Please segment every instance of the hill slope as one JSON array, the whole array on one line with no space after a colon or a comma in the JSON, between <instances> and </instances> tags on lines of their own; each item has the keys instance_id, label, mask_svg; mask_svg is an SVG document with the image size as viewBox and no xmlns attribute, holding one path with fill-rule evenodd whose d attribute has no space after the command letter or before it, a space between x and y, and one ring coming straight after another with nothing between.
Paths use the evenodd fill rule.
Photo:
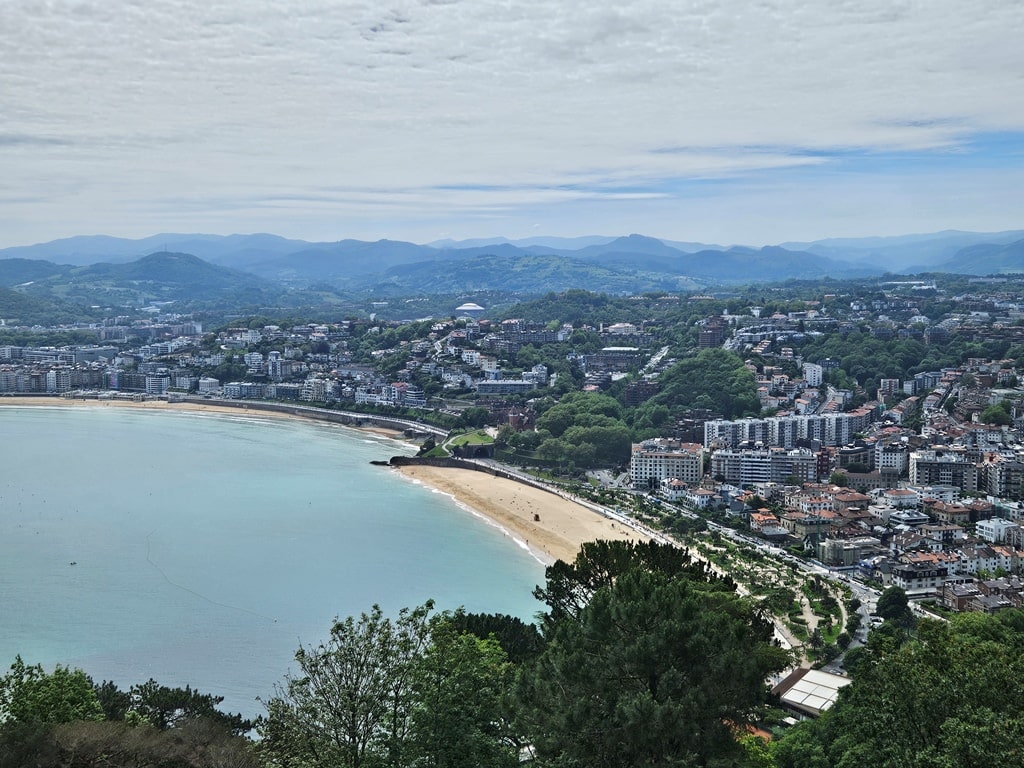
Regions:
<instances>
[{"instance_id":1,"label":"hill slope","mask_svg":"<svg viewBox=\"0 0 1024 768\"><path fill-rule=\"evenodd\" d=\"M1011 273L1024 273L1024 239L1007 244L995 244L991 243L974 245L961 249L952 259L937 266L935 271L977 275L987 275Z\"/></svg>"}]
</instances>

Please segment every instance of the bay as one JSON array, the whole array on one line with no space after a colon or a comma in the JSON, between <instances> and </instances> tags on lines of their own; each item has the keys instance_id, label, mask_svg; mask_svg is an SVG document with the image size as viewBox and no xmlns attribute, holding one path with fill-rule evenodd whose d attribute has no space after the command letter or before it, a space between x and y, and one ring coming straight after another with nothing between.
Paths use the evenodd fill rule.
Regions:
<instances>
[{"instance_id":1,"label":"bay","mask_svg":"<svg viewBox=\"0 0 1024 768\"><path fill-rule=\"evenodd\" d=\"M0 666L5 667L19 653L27 662L79 666L96 680L113 680L123 688L152 678L165 685L188 685L225 697L223 708L253 716L263 711L256 698L270 696L291 665L296 648L326 640L333 618L359 614L378 603L387 615L434 598L438 608L509 613L530 620L540 607L530 593L543 577L543 566L509 536L443 496L368 462L411 450L393 440L315 422L106 407L4 407L0 407Z\"/></svg>"}]
</instances>

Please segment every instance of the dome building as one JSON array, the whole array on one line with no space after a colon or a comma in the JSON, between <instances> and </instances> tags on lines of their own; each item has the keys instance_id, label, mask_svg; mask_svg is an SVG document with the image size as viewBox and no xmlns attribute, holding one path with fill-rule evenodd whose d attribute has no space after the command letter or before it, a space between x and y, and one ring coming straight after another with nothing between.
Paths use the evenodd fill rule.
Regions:
<instances>
[{"instance_id":1,"label":"dome building","mask_svg":"<svg viewBox=\"0 0 1024 768\"><path fill-rule=\"evenodd\" d=\"M469 302L471 303L465 303L455 309L456 317L469 317L473 319L479 319L485 313L485 309L477 304Z\"/></svg>"}]
</instances>

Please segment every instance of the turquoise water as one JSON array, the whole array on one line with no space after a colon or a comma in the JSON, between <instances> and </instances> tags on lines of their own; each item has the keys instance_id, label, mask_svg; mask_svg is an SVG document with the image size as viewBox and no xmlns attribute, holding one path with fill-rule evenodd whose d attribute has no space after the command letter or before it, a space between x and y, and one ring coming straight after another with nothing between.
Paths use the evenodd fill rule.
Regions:
<instances>
[{"instance_id":1,"label":"turquoise water","mask_svg":"<svg viewBox=\"0 0 1024 768\"><path fill-rule=\"evenodd\" d=\"M368 462L410 450L393 441L318 423L180 413L158 413L99 406L92 408L0 407L0 671L19 653L29 663L78 665L96 680L109 679L124 687L153 678L166 685L190 685L225 697L224 707L253 716L262 711L256 697L269 697L290 666L295 648L325 640L333 617L360 613L376 602L389 614L432 598L440 609L504 612L530 619L539 608L530 591L543 577L543 566L506 534L440 495Z\"/></svg>"}]
</instances>

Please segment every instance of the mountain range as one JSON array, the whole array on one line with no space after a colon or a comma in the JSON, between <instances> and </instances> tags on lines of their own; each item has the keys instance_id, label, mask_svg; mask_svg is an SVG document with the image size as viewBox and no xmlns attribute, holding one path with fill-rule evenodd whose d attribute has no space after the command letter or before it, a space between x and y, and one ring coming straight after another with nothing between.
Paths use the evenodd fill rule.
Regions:
<instances>
[{"instance_id":1,"label":"mountain range","mask_svg":"<svg viewBox=\"0 0 1024 768\"><path fill-rule=\"evenodd\" d=\"M744 283L830 277L838 279L890 273L946 272L981 275L1024 272L1024 229L997 233L944 232L916 235L791 242L765 247L732 246L663 240L636 234L623 237L536 238L514 241L499 238L418 244L393 240L310 242L266 234L223 236L167 233L136 240L99 236L74 237L35 245L0 249L0 286L27 295L92 304L135 306L161 301L244 302L248 305L295 305L322 294L389 297L491 290L530 294L579 288L611 293L695 290Z\"/></svg>"}]
</instances>

